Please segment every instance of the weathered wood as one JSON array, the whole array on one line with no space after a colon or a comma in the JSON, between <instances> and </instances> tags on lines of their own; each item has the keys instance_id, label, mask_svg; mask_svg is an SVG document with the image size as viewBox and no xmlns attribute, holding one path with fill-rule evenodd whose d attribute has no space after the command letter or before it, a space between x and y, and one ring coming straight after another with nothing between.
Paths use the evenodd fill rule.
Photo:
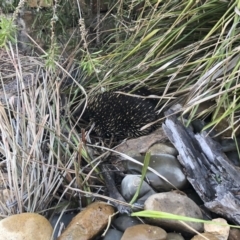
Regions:
<instances>
[{"instance_id":1,"label":"weathered wood","mask_svg":"<svg viewBox=\"0 0 240 240\"><path fill-rule=\"evenodd\" d=\"M168 116L163 127L164 132L179 152L178 158L185 170L188 180L194 188L203 201L206 207L211 211L219 214L233 222L239 225L240 223L240 169L232 164L227 157L222 151L220 145L208 136L206 132L195 134L193 132L190 128L186 128L174 115L170 116L170 111L165 114Z\"/></svg>"}]
</instances>

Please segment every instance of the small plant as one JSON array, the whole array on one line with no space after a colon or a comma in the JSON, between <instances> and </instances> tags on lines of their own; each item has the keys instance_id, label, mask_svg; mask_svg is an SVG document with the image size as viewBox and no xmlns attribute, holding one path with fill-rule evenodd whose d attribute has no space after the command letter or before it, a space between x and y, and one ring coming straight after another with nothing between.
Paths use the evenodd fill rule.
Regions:
<instances>
[{"instance_id":1,"label":"small plant","mask_svg":"<svg viewBox=\"0 0 240 240\"><path fill-rule=\"evenodd\" d=\"M206 220L194 218L178 215L165 212L148 210L143 210L145 211L136 212L131 214L131 216L138 217L155 218L155 219L158 218L169 220L176 220L186 222L191 222L204 223L216 225L223 226L229 226L235 228L240 228L240 226L233 225L227 224L223 224L215 222L208 220Z\"/></svg>"},{"instance_id":2,"label":"small plant","mask_svg":"<svg viewBox=\"0 0 240 240\"><path fill-rule=\"evenodd\" d=\"M97 52L90 54L92 55L87 54L86 57L85 56L83 60L82 58L80 65L84 72L85 70L86 72L89 76L95 72L100 70L96 70L102 67L101 60L101 56L99 59L98 55L103 51L99 51Z\"/></svg>"},{"instance_id":3,"label":"small plant","mask_svg":"<svg viewBox=\"0 0 240 240\"><path fill-rule=\"evenodd\" d=\"M14 24L13 20L8 18L4 16L0 16L0 47L6 47L8 41L12 41L10 42L14 43L16 42L15 37L16 31L17 29L15 24Z\"/></svg>"}]
</instances>

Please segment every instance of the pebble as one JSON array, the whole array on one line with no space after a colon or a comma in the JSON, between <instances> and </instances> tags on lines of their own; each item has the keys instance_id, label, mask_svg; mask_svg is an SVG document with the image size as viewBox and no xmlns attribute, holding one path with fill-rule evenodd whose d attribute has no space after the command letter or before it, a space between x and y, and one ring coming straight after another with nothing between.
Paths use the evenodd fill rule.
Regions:
<instances>
[{"instance_id":1,"label":"pebble","mask_svg":"<svg viewBox=\"0 0 240 240\"><path fill-rule=\"evenodd\" d=\"M159 227L149 225L145 224L142 224L138 225L127 228L122 237L121 240L162 240L166 240L167 235L166 231Z\"/></svg>"},{"instance_id":2,"label":"pebble","mask_svg":"<svg viewBox=\"0 0 240 240\"><path fill-rule=\"evenodd\" d=\"M240 142L239 137L235 139L221 139L220 143L222 148L222 151L226 154L228 158L234 165L239 167L240 165L240 160L237 148L236 141L239 146Z\"/></svg>"},{"instance_id":3,"label":"pebble","mask_svg":"<svg viewBox=\"0 0 240 240\"><path fill-rule=\"evenodd\" d=\"M48 220L44 217L38 214L34 213L20 213L22 214L18 214L10 216L0 221L0 240L7 240L5 239L12 240L50 240L52 235L53 229L51 225Z\"/></svg>"},{"instance_id":4,"label":"pebble","mask_svg":"<svg viewBox=\"0 0 240 240\"><path fill-rule=\"evenodd\" d=\"M58 239L59 240L84 240L91 239L102 232L107 225L108 223L109 216L111 216L114 212L114 208L110 205L106 203L102 202L94 202L74 217L65 230Z\"/></svg>"},{"instance_id":5,"label":"pebble","mask_svg":"<svg viewBox=\"0 0 240 240\"><path fill-rule=\"evenodd\" d=\"M172 144L157 143L150 147L148 151L152 154L151 155L168 154L173 156L177 156L178 155L178 151L176 149Z\"/></svg>"},{"instance_id":6,"label":"pebble","mask_svg":"<svg viewBox=\"0 0 240 240\"><path fill-rule=\"evenodd\" d=\"M235 228L231 228L229 233L229 237L228 240L239 240L240 238L240 230Z\"/></svg>"},{"instance_id":7,"label":"pebble","mask_svg":"<svg viewBox=\"0 0 240 240\"><path fill-rule=\"evenodd\" d=\"M134 139L130 139L121 144L117 147L115 149L116 152L120 152L132 157L135 156L139 156L143 155L148 151L150 147L157 143L167 141L169 141L164 132L162 128L158 128L157 130L150 134L146 136L142 136ZM122 160L126 160L126 158L122 155L116 154L113 153L114 158L118 161Z\"/></svg>"},{"instance_id":8,"label":"pebble","mask_svg":"<svg viewBox=\"0 0 240 240\"><path fill-rule=\"evenodd\" d=\"M123 232L119 231L115 229L109 229L106 234L104 238L102 239L105 240L121 240L122 236L123 236Z\"/></svg>"},{"instance_id":9,"label":"pebble","mask_svg":"<svg viewBox=\"0 0 240 240\"><path fill-rule=\"evenodd\" d=\"M196 235L192 238L190 239L193 240L207 240L205 239L212 240L218 240L218 238L212 234L210 233L201 233L201 235Z\"/></svg>"},{"instance_id":10,"label":"pebble","mask_svg":"<svg viewBox=\"0 0 240 240\"><path fill-rule=\"evenodd\" d=\"M122 195L126 201L131 201L131 200L135 194L140 183L141 179L139 176L135 175L126 175L122 181L121 186L121 191ZM136 202L140 203L144 203L148 197L156 193L144 180L137 198L141 200Z\"/></svg>"},{"instance_id":11,"label":"pebble","mask_svg":"<svg viewBox=\"0 0 240 240\"><path fill-rule=\"evenodd\" d=\"M212 224L204 223L204 232L210 233L214 235L220 240L227 240L229 235L230 227L231 226L224 226ZM216 218L218 219L213 219L212 222L214 222L222 224L227 224L227 221L225 219L221 218Z\"/></svg>"},{"instance_id":12,"label":"pebble","mask_svg":"<svg viewBox=\"0 0 240 240\"><path fill-rule=\"evenodd\" d=\"M167 237L166 240L184 240L184 239L180 234L174 233L167 233Z\"/></svg>"},{"instance_id":13,"label":"pebble","mask_svg":"<svg viewBox=\"0 0 240 240\"><path fill-rule=\"evenodd\" d=\"M144 205L145 210L149 210L160 211L178 215L195 218L203 219L202 214L200 209L191 199L184 195L180 194L175 191L171 192L168 192L155 194L149 197L146 201ZM153 223L155 225L176 231L193 234L194 232L188 228L180 222L176 220L168 220L157 218L158 219L147 218L146 221ZM199 232L203 232L203 224L194 222L186 222L190 227Z\"/></svg>"},{"instance_id":14,"label":"pebble","mask_svg":"<svg viewBox=\"0 0 240 240\"><path fill-rule=\"evenodd\" d=\"M150 167L152 168L165 178L177 188L181 190L182 189L186 188L188 186L188 182L179 162L174 156L167 154L159 154L157 155L151 155L149 166ZM149 181L150 186L156 191L158 192L163 191L169 191L173 189L174 189L174 187L149 170L148 170L146 174L146 177ZM128 173L141 174L142 166L130 161L127 161L127 169ZM136 156L132 158L134 158L143 164L144 160L144 156Z\"/></svg>"},{"instance_id":15,"label":"pebble","mask_svg":"<svg viewBox=\"0 0 240 240\"><path fill-rule=\"evenodd\" d=\"M62 214L58 213L57 213L52 216L50 220L49 220L54 230L53 239L57 239L57 238L60 234L62 231L62 229L65 229L68 225L71 222L72 218L76 216L76 214L66 212Z\"/></svg>"},{"instance_id":16,"label":"pebble","mask_svg":"<svg viewBox=\"0 0 240 240\"><path fill-rule=\"evenodd\" d=\"M112 223L115 228L122 232L123 232L129 227L141 224L143 223L135 217L133 217L126 215L120 215L120 216L115 219L114 219Z\"/></svg>"}]
</instances>

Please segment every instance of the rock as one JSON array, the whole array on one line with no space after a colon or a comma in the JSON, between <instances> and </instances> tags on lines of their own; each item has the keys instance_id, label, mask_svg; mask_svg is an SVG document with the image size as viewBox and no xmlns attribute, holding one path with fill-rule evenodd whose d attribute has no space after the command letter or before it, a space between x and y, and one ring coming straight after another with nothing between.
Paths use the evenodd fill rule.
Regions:
<instances>
[{"instance_id":1,"label":"rock","mask_svg":"<svg viewBox=\"0 0 240 240\"><path fill-rule=\"evenodd\" d=\"M228 158L234 165L239 167L240 165L240 160L237 147L240 143L240 140L238 136L236 139L221 139L220 142L222 149L222 151L226 154Z\"/></svg>"},{"instance_id":2,"label":"rock","mask_svg":"<svg viewBox=\"0 0 240 240\"><path fill-rule=\"evenodd\" d=\"M117 146L115 150L117 152L124 153L124 155L123 155L116 153L112 153L111 156L111 162L121 171L125 172L126 170L126 164L128 161L128 157L127 159L126 155L130 157L138 156L139 157L144 156L151 146L153 146L157 143L166 143L170 145L171 144L168 139L165 135L162 129L163 128L158 129L152 133L146 136L142 136L134 139L130 139Z\"/></svg>"},{"instance_id":3,"label":"rock","mask_svg":"<svg viewBox=\"0 0 240 240\"><path fill-rule=\"evenodd\" d=\"M34 213L20 213L22 214L13 215L6 218L0 221L0 240L7 240L5 239L12 240L46 240L51 239L52 234L53 230L51 225L46 218L38 214Z\"/></svg>"},{"instance_id":4,"label":"rock","mask_svg":"<svg viewBox=\"0 0 240 240\"><path fill-rule=\"evenodd\" d=\"M188 186L188 182L179 162L174 156L167 154L159 154L157 155L151 155L150 164L149 162L149 167L153 168L157 172L164 177L178 189L182 189ZM158 192L163 191L168 191L174 189L174 187L149 170L148 170L146 174L146 177L149 181L150 185L154 190ZM129 161L127 161L126 166L128 172L130 173L141 174L142 166L133 162ZM144 162L144 158L143 156L139 157L137 156L132 157L142 163Z\"/></svg>"},{"instance_id":5,"label":"rock","mask_svg":"<svg viewBox=\"0 0 240 240\"><path fill-rule=\"evenodd\" d=\"M174 233L167 233L167 237L166 240L184 240L184 239L180 234Z\"/></svg>"},{"instance_id":6,"label":"rock","mask_svg":"<svg viewBox=\"0 0 240 240\"><path fill-rule=\"evenodd\" d=\"M212 240L218 240L218 238L212 234L210 233L201 233L201 235L196 235L190 240L207 240L205 239ZM204 236L201 236L202 235Z\"/></svg>"},{"instance_id":7,"label":"rock","mask_svg":"<svg viewBox=\"0 0 240 240\"><path fill-rule=\"evenodd\" d=\"M131 201L131 200L135 194L138 187L140 183L141 179L139 176L135 175L128 175L122 180L121 187L121 191L122 195L126 201ZM144 203L148 197L156 193L144 180L143 183L139 193L138 199L141 199L141 203Z\"/></svg>"},{"instance_id":8,"label":"rock","mask_svg":"<svg viewBox=\"0 0 240 240\"><path fill-rule=\"evenodd\" d=\"M102 239L105 240L120 240L122 238L123 234L124 233L115 229L109 229L104 238Z\"/></svg>"},{"instance_id":9,"label":"rock","mask_svg":"<svg viewBox=\"0 0 240 240\"><path fill-rule=\"evenodd\" d=\"M169 142L169 141L162 129L163 128L160 128L158 129L152 133L146 136L142 136L138 138L134 139L130 139L126 141L117 147L116 147L115 151L120 152L132 157L133 156L140 156L145 154L151 146L152 146L156 143L161 142ZM119 155L120 154L113 153L112 155L119 160L126 160L123 156Z\"/></svg>"},{"instance_id":10,"label":"rock","mask_svg":"<svg viewBox=\"0 0 240 240\"><path fill-rule=\"evenodd\" d=\"M122 237L121 240L162 240L166 240L167 235L166 231L161 228L158 227L145 224L142 224L138 225L127 228Z\"/></svg>"},{"instance_id":11,"label":"rock","mask_svg":"<svg viewBox=\"0 0 240 240\"><path fill-rule=\"evenodd\" d=\"M202 214L199 208L191 199L184 195L179 194L175 191L172 192L160 193L150 196L146 201L144 206L145 210L149 210L160 211L178 215L194 218L202 219ZM147 218L146 221L153 223L158 226L166 228L170 230L178 231L184 233L189 233L193 234L194 232L178 221L171 220ZM203 232L203 224L194 222L186 222L190 227L199 232Z\"/></svg>"},{"instance_id":12,"label":"rock","mask_svg":"<svg viewBox=\"0 0 240 240\"><path fill-rule=\"evenodd\" d=\"M102 231L107 225L109 216L111 216L114 212L114 208L110 205L104 202L96 202L91 204L85 209L74 217L68 226L58 239L59 240L84 240L91 239Z\"/></svg>"},{"instance_id":13,"label":"rock","mask_svg":"<svg viewBox=\"0 0 240 240\"><path fill-rule=\"evenodd\" d=\"M204 223L204 232L210 233L214 235L220 240L227 240L229 235L230 226L224 226L212 224ZM218 219L213 219L212 222L214 222L222 224L227 224L227 222L226 220L221 218L216 218Z\"/></svg>"},{"instance_id":14,"label":"rock","mask_svg":"<svg viewBox=\"0 0 240 240\"><path fill-rule=\"evenodd\" d=\"M228 240L239 240L240 238L240 230L235 228L232 228L231 230L230 228Z\"/></svg>"},{"instance_id":15,"label":"rock","mask_svg":"<svg viewBox=\"0 0 240 240\"><path fill-rule=\"evenodd\" d=\"M57 238L60 234L68 225L71 222L72 218L76 216L76 214L65 212L63 214L57 213L52 216L50 220L49 220L54 230L53 239L57 239Z\"/></svg>"},{"instance_id":16,"label":"rock","mask_svg":"<svg viewBox=\"0 0 240 240\"><path fill-rule=\"evenodd\" d=\"M135 217L133 217L126 215L120 215L118 218L114 219L112 223L115 228L122 232L123 232L129 227L130 227L141 224L142 222Z\"/></svg>"},{"instance_id":17,"label":"rock","mask_svg":"<svg viewBox=\"0 0 240 240\"><path fill-rule=\"evenodd\" d=\"M157 143L150 147L148 151L152 154L151 155L168 154L173 156L177 156L178 154L178 152L174 146L170 143L169 144L163 143Z\"/></svg>"}]
</instances>

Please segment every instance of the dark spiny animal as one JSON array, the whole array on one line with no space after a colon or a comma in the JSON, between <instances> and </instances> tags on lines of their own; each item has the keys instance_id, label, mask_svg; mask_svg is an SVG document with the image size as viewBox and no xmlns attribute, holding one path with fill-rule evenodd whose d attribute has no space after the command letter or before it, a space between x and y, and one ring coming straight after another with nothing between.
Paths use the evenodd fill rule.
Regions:
<instances>
[{"instance_id":1,"label":"dark spiny animal","mask_svg":"<svg viewBox=\"0 0 240 240\"><path fill-rule=\"evenodd\" d=\"M97 135L105 137L111 137L111 136L119 138L134 137L145 135L156 129L157 125L156 124L145 129L141 130L142 127L149 123L153 122L157 120L157 116L155 108L156 104L152 101L144 98L130 96L123 94L110 91L108 92L100 93L93 96L89 101L85 112L82 119L96 123L94 129ZM133 94L137 94L140 92L136 92ZM140 95L146 95L145 93Z\"/></svg>"}]
</instances>

